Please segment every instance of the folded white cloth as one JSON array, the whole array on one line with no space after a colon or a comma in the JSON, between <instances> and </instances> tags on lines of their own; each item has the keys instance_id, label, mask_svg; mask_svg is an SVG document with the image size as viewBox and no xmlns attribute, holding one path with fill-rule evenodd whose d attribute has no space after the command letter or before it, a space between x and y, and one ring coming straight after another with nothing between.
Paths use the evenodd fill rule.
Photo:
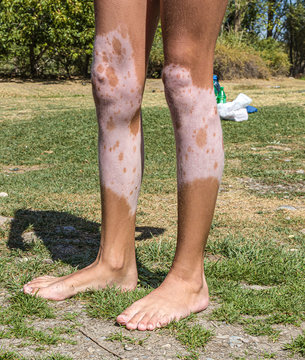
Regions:
<instances>
[{"instance_id":1,"label":"folded white cloth","mask_svg":"<svg viewBox=\"0 0 305 360\"><path fill-rule=\"evenodd\" d=\"M246 105L247 107L252 101L252 99L246 95L242 93L240 93L236 98L234 101L230 102L217 104L217 106L218 112L221 118L227 120L231 120L239 122L243 121L248 120L248 113L246 109Z\"/></svg>"}]
</instances>

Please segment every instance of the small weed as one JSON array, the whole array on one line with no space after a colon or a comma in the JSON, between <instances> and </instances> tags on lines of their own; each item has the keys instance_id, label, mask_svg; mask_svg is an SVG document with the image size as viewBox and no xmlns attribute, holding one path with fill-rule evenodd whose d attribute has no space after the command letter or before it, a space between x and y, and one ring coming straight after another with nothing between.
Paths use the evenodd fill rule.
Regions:
<instances>
[{"instance_id":1,"label":"small weed","mask_svg":"<svg viewBox=\"0 0 305 360\"><path fill-rule=\"evenodd\" d=\"M240 311L239 311L233 303L225 303L220 307L216 309L211 313L210 318L211 320L215 320L222 321L228 324L231 324L239 320L241 315Z\"/></svg>"},{"instance_id":2,"label":"small weed","mask_svg":"<svg viewBox=\"0 0 305 360\"><path fill-rule=\"evenodd\" d=\"M177 340L178 340L189 349L196 349L201 348L202 350L212 336L212 332L206 329L200 325L195 325L187 328L178 330L175 336L176 336Z\"/></svg>"},{"instance_id":3,"label":"small weed","mask_svg":"<svg viewBox=\"0 0 305 360\"><path fill-rule=\"evenodd\" d=\"M170 334L174 335L177 340L186 347L189 352L187 356L183 355L181 359L198 359L199 354L198 351L203 349L207 343L214 334L199 324L191 325L188 323L197 316L193 314L188 317L177 322L176 321L172 322L166 327L164 331L169 330Z\"/></svg>"},{"instance_id":4,"label":"small weed","mask_svg":"<svg viewBox=\"0 0 305 360\"><path fill-rule=\"evenodd\" d=\"M296 338L291 341L293 342L284 345L284 350L288 350L294 354L297 353L301 354L303 357L305 354L305 333L304 330L302 334L297 336Z\"/></svg>"},{"instance_id":5,"label":"small weed","mask_svg":"<svg viewBox=\"0 0 305 360\"><path fill-rule=\"evenodd\" d=\"M257 321L252 321L245 326L244 327L245 332L251 335L256 336L263 336L265 335L269 337L273 341L277 340L280 334L280 331L274 330L271 326L271 325L265 323L265 321L259 320L255 320Z\"/></svg>"},{"instance_id":6,"label":"small weed","mask_svg":"<svg viewBox=\"0 0 305 360\"><path fill-rule=\"evenodd\" d=\"M276 354L274 353L265 353L262 355L264 359L274 359L276 356Z\"/></svg>"},{"instance_id":7,"label":"small weed","mask_svg":"<svg viewBox=\"0 0 305 360\"><path fill-rule=\"evenodd\" d=\"M122 329L121 331L107 336L106 340L109 341L113 342L114 341L118 341L122 343L123 344L131 344L136 345L143 346L144 342L151 336L149 335L148 335L143 339L137 339L137 338L124 335L123 336Z\"/></svg>"},{"instance_id":8,"label":"small weed","mask_svg":"<svg viewBox=\"0 0 305 360\"><path fill-rule=\"evenodd\" d=\"M183 360L198 360L199 358L199 353L193 350L191 350L188 355L183 355L177 354L177 358Z\"/></svg>"},{"instance_id":9,"label":"small weed","mask_svg":"<svg viewBox=\"0 0 305 360\"><path fill-rule=\"evenodd\" d=\"M0 350L0 360L26 360L26 358L15 352L8 351L4 351Z\"/></svg>"}]
</instances>

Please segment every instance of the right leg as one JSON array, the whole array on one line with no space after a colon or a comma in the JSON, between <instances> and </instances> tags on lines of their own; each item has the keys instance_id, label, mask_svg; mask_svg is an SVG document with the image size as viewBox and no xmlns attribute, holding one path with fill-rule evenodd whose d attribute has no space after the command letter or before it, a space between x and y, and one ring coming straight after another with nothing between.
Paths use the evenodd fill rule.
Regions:
<instances>
[{"instance_id":1,"label":"right leg","mask_svg":"<svg viewBox=\"0 0 305 360\"><path fill-rule=\"evenodd\" d=\"M125 290L135 289L137 282L137 274L134 243L135 216L143 169L143 142L140 111L142 96L145 80L147 60L159 14L159 1L153 0L126 0L122 2L114 0L95 0L96 32L92 70L93 93L95 102L99 128L99 162L102 209L102 229L100 249L94 263L85 268L70 275L61 278L51 277L44 277L35 279L24 286L24 292L55 300L62 300L86 289L99 289L109 285L115 285Z\"/></svg>"}]
</instances>

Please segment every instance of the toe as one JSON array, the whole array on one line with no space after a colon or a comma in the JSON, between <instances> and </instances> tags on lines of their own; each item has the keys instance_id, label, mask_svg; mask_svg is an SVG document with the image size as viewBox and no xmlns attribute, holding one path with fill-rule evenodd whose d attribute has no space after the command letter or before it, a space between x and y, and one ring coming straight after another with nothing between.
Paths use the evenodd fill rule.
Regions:
<instances>
[{"instance_id":1,"label":"toe","mask_svg":"<svg viewBox=\"0 0 305 360\"><path fill-rule=\"evenodd\" d=\"M26 284L26 285L23 286L23 292L26 294L31 294L33 290L33 288Z\"/></svg>"},{"instance_id":2,"label":"toe","mask_svg":"<svg viewBox=\"0 0 305 360\"><path fill-rule=\"evenodd\" d=\"M34 279L27 283L28 284L34 284L38 282L41 282L46 281L51 282L55 280L56 280L57 282L58 278L54 276L50 276L46 275L46 276L39 277Z\"/></svg>"},{"instance_id":3,"label":"toe","mask_svg":"<svg viewBox=\"0 0 305 360\"><path fill-rule=\"evenodd\" d=\"M32 288L41 288L49 286L51 283L50 281L46 280L36 280L38 281L33 281L29 283L28 283L24 285Z\"/></svg>"},{"instance_id":4,"label":"toe","mask_svg":"<svg viewBox=\"0 0 305 360\"><path fill-rule=\"evenodd\" d=\"M25 286L24 289L24 293L35 296L39 296L41 295L37 293L41 290L40 289L39 287L28 286Z\"/></svg>"},{"instance_id":5,"label":"toe","mask_svg":"<svg viewBox=\"0 0 305 360\"><path fill-rule=\"evenodd\" d=\"M138 324L142 319L145 315L145 313L143 312L138 312L140 313L136 313L128 322L127 321L126 328L130 330L134 330L137 329L138 325Z\"/></svg>"},{"instance_id":6,"label":"toe","mask_svg":"<svg viewBox=\"0 0 305 360\"><path fill-rule=\"evenodd\" d=\"M145 314L143 318L139 321L138 326L137 325L138 330L144 331L148 329L147 328L148 323L152 316L152 314L147 314L149 313Z\"/></svg>"},{"instance_id":7,"label":"toe","mask_svg":"<svg viewBox=\"0 0 305 360\"><path fill-rule=\"evenodd\" d=\"M158 327L161 327L160 322L160 316L159 314L155 314L155 315L151 317L147 324L147 329L149 330L153 330Z\"/></svg>"},{"instance_id":8,"label":"toe","mask_svg":"<svg viewBox=\"0 0 305 360\"><path fill-rule=\"evenodd\" d=\"M159 322L160 323L160 327L164 327L166 326L170 323L170 319L169 316L165 315L163 316L162 316Z\"/></svg>"},{"instance_id":9,"label":"toe","mask_svg":"<svg viewBox=\"0 0 305 360\"><path fill-rule=\"evenodd\" d=\"M129 320L138 312L137 308L135 306L131 306L125 310L118 316L116 320L119 324L124 325L126 325Z\"/></svg>"}]
</instances>

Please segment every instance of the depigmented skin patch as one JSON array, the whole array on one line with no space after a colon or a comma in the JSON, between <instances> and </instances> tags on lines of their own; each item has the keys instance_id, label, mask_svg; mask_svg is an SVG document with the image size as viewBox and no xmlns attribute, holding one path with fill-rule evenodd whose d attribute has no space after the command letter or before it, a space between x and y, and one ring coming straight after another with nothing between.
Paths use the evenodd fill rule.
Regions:
<instances>
[{"instance_id":1,"label":"depigmented skin patch","mask_svg":"<svg viewBox=\"0 0 305 360\"><path fill-rule=\"evenodd\" d=\"M115 30L96 36L94 46L94 57L92 67L92 78L93 92L99 126L99 157L101 184L109 189L119 197L124 197L129 205L129 210L131 215L135 213L141 180L142 169L141 148L141 124L140 109L142 98L142 90L143 84L139 84L134 58L134 52L128 34L122 33L120 27ZM136 169L131 172L127 169Z\"/></svg>"},{"instance_id":2,"label":"depigmented skin patch","mask_svg":"<svg viewBox=\"0 0 305 360\"><path fill-rule=\"evenodd\" d=\"M170 109L175 132L177 153L177 168L178 184L191 182L195 179L202 179L210 177L216 178L220 182L223 170L224 156L222 145L222 132L219 115L215 112L216 100L214 93L209 89L195 85L188 69L176 64L169 64L164 67L162 75L162 79L164 83L166 98ZM215 160L219 166L214 167Z\"/></svg>"}]
</instances>

